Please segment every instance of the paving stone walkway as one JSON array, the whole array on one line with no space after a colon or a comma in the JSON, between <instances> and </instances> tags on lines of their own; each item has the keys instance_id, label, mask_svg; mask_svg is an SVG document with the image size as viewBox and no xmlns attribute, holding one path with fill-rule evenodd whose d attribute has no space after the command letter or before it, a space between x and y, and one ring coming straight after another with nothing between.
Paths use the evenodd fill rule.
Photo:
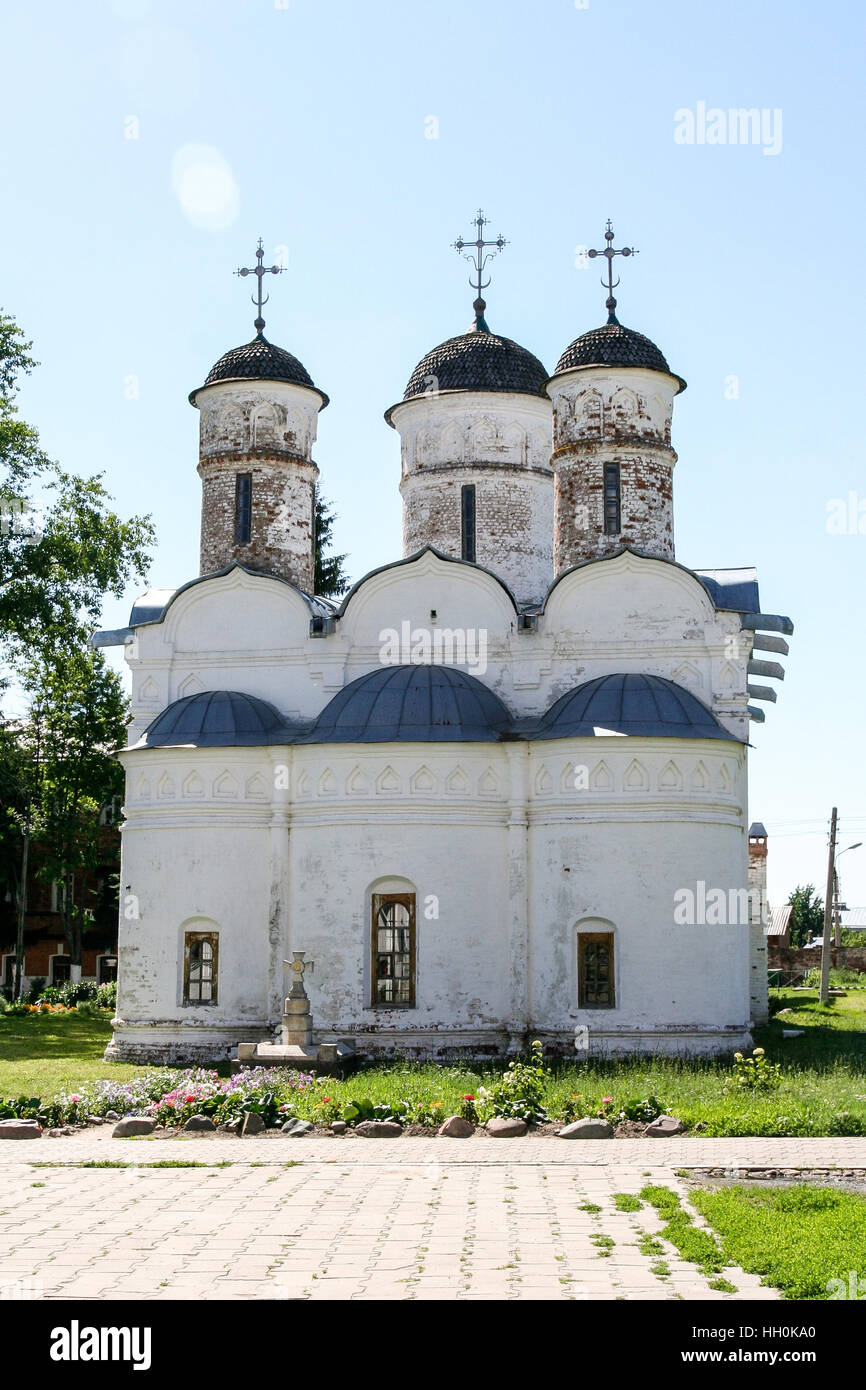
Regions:
<instances>
[{"instance_id":1,"label":"paving stone walkway","mask_svg":"<svg viewBox=\"0 0 866 1390\"><path fill-rule=\"evenodd\" d=\"M646 1182L664 1184L686 1197L688 1186L675 1170L688 1167L866 1169L866 1139L597 1141L578 1143L531 1137L518 1140L358 1139L208 1136L167 1139L113 1140L105 1133L88 1132L78 1137L0 1143L0 1297L103 1299L482 1299L775 1299L778 1295L738 1268L725 1271L736 1294L710 1289L710 1280L666 1244L663 1256L643 1254L636 1244L644 1233L655 1235L663 1224L647 1204L635 1213L616 1210L613 1193L637 1193Z\"/></svg>"}]
</instances>

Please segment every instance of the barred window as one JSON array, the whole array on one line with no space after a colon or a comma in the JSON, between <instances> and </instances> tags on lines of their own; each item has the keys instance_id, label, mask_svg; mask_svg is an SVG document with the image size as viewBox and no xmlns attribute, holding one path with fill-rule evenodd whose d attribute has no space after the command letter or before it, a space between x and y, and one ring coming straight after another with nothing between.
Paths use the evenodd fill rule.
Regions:
<instances>
[{"instance_id":1,"label":"barred window","mask_svg":"<svg viewBox=\"0 0 866 1390\"><path fill-rule=\"evenodd\" d=\"M374 1007L415 1007L415 894L375 894L372 901L372 1003Z\"/></svg>"},{"instance_id":2,"label":"barred window","mask_svg":"<svg viewBox=\"0 0 866 1390\"><path fill-rule=\"evenodd\" d=\"M251 537L252 473L238 473L236 477L235 523L234 544L239 545L249 543Z\"/></svg>"},{"instance_id":3,"label":"barred window","mask_svg":"<svg viewBox=\"0 0 866 1390\"><path fill-rule=\"evenodd\" d=\"M604 531L606 535L617 535L621 530L621 502L620 465L617 463L605 464L604 473Z\"/></svg>"},{"instance_id":4,"label":"barred window","mask_svg":"<svg viewBox=\"0 0 866 1390\"><path fill-rule=\"evenodd\" d=\"M184 1004L200 1004L211 1005L217 1003L218 957L218 933L187 932L185 936L184 975Z\"/></svg>"},{"instance_id":5,"label":"barred window","mask_svg":"<svg viewBox=\"0 0 866 1390\"><path fill-rule=\"evenodd\" d=\"M615 1008L614 961L614 933L580 932L577 937L578 961L578 1000L580 1008Z\"/></svg>"}]
</instances>

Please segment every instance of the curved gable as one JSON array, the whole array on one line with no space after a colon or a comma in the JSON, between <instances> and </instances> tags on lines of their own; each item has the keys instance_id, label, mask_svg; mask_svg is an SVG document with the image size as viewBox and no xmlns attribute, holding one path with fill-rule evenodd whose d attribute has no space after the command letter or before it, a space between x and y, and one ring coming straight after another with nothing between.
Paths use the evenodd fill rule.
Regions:
<instances>
[{"instance_id":1,"label":"curved gable","mask_svg":"<svg viewBox=\"0 0 866 1390\"><path fill-rule=\"evenodd\" d=\"M404 622L412 629L484 629L490 641L506 641L517 622L518 612L513 597L504 583L483 567L446 556L428 546L415 555L373 571L358 582L346 597L340 609L339 632L353 648L379 648L383 640L381 633L390 629L400 633Z\"/></svg>"},{"instance_id":2,"label":"curved gable","mask_svg":"<svg viewBox=\"0 0 866 1390\"><path fill-rule=\"evenodd\" d=\"M704 586L693 573L675 562L647 556L626 548L617 554L583 563L559 576L548 593L544 609L545 626L555 630L602 637L609 632L627 640L634 635L662 629L667 621L681 633L683 624L703 625L715 621L716 610Z\"/></svg>"},{"instance_id":3,"label":"curved gable","mask_svg":"<svg viewBox=\"0 0 866 1390\"><path fill-rule=\"evenodd\" d=\"M213 653L217 652L260 651L302 646L308 640L310 618L316 611L308 597L285 580L234 566L228 570L204 577L177 591L167 606L162 618L166 640L172 643L176 651Z\"/></svg>"}]
</instances>

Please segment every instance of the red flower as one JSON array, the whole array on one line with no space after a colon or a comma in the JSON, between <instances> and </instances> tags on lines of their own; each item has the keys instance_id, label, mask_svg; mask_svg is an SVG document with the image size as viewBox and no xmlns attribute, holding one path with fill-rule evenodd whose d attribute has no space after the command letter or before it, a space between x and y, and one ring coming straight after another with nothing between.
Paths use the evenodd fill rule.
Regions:
<instances>
[{"instance_id":1,"label":"red flower","mask_svg":"<svg viewBox=\"0 0 866 1390\"><path fill-rule=\"evenodd\" d=\"M463 1096L463 1100L474 1100L474 1093L470 1093Z\"/></svg>"},{"instance_id":2,"label":"red flower","mask_svg":"<svg viewBox=\"0 0 866 1390\"><path fill-rule=\"evenodd\" d=\"M329 1096L325 1096L324 1098L323 1096L323 1103L329 1103L331 1099Z\"/></svg>"},{"instance_id":3,"label":"red flower","mask_svg":"<svg viewBox=\"0 0 866 1390\"><path fill-rule=\"evenodd\" d=\"M187 1103L193 1103L195 1099L196 1098L192 1095L187 1095L186 1100Z\"/></svg>"}]
</instances>

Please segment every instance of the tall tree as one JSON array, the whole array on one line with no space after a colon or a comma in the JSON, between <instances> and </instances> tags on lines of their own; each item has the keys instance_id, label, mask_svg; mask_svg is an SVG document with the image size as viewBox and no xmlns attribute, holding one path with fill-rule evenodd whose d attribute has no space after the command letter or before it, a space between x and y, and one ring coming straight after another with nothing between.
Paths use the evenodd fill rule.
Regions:
<instances>
[{"instance_id":1,"label":"tall tree","mask_svg":"<svg viewBox=\"0 0 866 1390\"><path fill-rule=\"evenodd\" d=\"M36 364L30 354L30 345L13 319L0 310L0 654L14 663L36 650L46 654L68 645L79 646L98 620L105 593L120 597L131 580L144 578L154 534L149 517L123 520L114 512L99 476L79 477L64 470L42 452L36 431L20 418L15 401L21 375L28 375Z\"/></svg>"},{"instance_id":2,"label":"tall tree","mask_svg":"<svg viewBox=\"0 0 866 1390\"><path fill-rule=\"evenodd\" d=\"M823 901L817 893L813 884L796 887L789 896L788 903L792 908L789 939L793 947L805 946L812 936L823 934L824 918Z\"/></svg>"},{"instance_id":3,"label":"tall tree","mask_svg":"<svg viewBox=\"0 0 866 1390\"><path fill-rule=\"evenodd\" d=\"M321 498L317 489L315 497L315 555L314 594L325 597L340 597L350 587L350 581L343 568L346 554L328 554L332 545L331 535L336 516L330 504Z\"/></svg>"},{"instance_id":4,"label":"tall tree","mask_svg":"<svg viewBox=\"0 0 866 1390\"><path fill-rule=\"evenodd\" d=\"M27 718L22 722L20 744L28 761L33 789L27 833L39 843L41 874L59 885L61 918L71 965L80 966L83 934L92 921L96 895L95 870L101 858L100 808L123 792L123 771L112 752L125 743L128 706L118 674L108 667L100 652L81 648L29 664L22 682L30 703Z\"/></svg>"}]
</instances>

